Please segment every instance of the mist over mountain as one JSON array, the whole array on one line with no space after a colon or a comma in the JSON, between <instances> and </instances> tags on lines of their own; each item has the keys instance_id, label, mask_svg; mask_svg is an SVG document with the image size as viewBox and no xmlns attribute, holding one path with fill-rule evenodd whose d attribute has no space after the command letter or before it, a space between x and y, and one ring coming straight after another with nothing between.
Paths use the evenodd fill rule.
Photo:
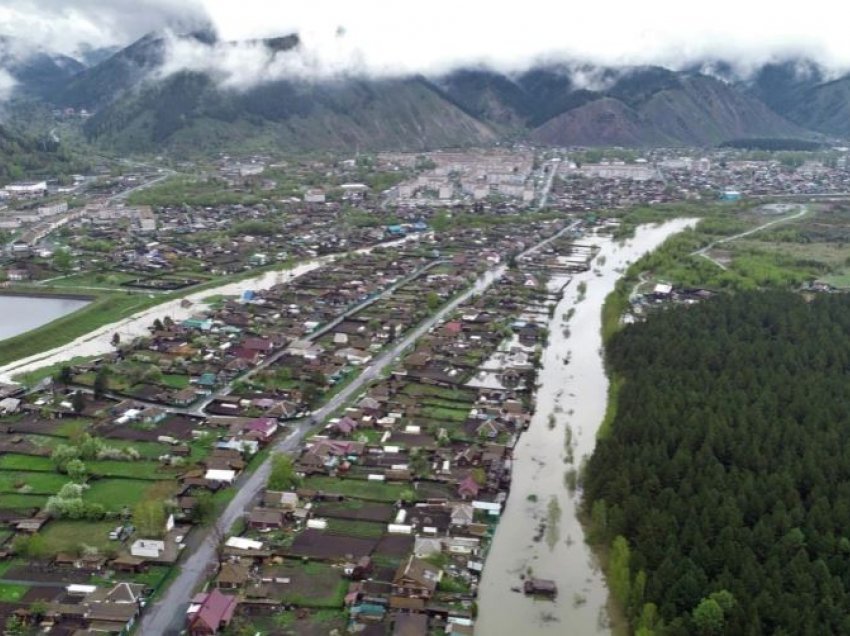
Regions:
<instances>
[{"instance_id":1,"label":"mist over mountain","mask_svg":"<svg viewBox=\"0 0 850 636\"><path fill-rule=\"evenodd\" d=\"M713 145L738 138L850 136L850 79L828 79L828 72L811 60L797 59L763 65L742 75L733 64L715 58L675 70L658 66L606 66L576 61L540 64L513 72L502 72L481 64L432 74L375 74L351 61L342 32L337 35L338 57L325 51L321 56L298 34L246 40L224 40L207 28L179 36L168 29L148 34L121 50L95 53L93 65L58 56L32 56L28 67L11 67L17 86L59 108L85 109L94 114L83 127L92 143L124 152L216 150L241 145L277 145L293 149L419 149L492 143L502 140L523 140L552 145Z\"/></svg>"}]
</instances>

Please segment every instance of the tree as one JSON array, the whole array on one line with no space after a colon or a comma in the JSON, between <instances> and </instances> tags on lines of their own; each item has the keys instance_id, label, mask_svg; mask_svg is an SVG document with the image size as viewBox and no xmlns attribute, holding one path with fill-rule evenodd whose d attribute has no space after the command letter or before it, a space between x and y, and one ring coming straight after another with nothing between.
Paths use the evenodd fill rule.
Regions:
<instances>
[{"instance_id":1,"label":"tree","mask_svg":"<svg viewBox=\"0 0 850 636\"><path fill-rule=\"evenodd\" d=\"M165 532L166 513L163 501L150 499L141 501L133 508L133 522L140 536L146 538L159 538L163 536Z\"/></svg>"},{"instance_id":2,"label":"tree","mask_svg":"<svg viewBox=\"0 0 850 636\"><path fill-rule=\"evenodd\" d=\"M66 386L72 383L73 379L73 375L71 367L67 365L63 365L57 374L54 378L55 381Z\"/></svg>"},{"instance_id":3,"label":"tree","mask_svg":"<svg viewBox=\"0 0 850 636\"><path fill-rule=\"evenodd\" d=\"M19 555L33 559L42 559L47 557L49 553L48 547L44 538L38 532L31 535L17 535L13 541L12 546L14 552Z\"/></svg>"},{"instance_id":4,"label":"tree","mask_svg":"<svg viewBox=\"0 0 850 636\"><path fill-rule=\"evenodd\" d=\"M52 263L55 269L62 272L69 272L72 268L73 263L70 251L64 248L60 248L53 253Z\"/></svg>"},{"instance_id":5,"label":"tree","mask_svg":"<svg viewBox=\"0 0 850 636\"><path fill-rule=\"evenodd\" d=\"M282 491L291 489L297 486L300 481L299 477L295 473L293 460L289 455L282 453L275 453L272 457L271 471L268 482L268 488L271 490Z\"/></svg>"},{"instance_id":6,"label":"tree","mask_svg":"<svg viewBox=\"0 0 850 636\"><path fill-rule=\"evenodd\" d=\"M67 462L65 469L69 477L76 483L82 483L86 480L87 470L85 464L79 459L73 459Z\"/></svg>"},{"instance_id":7,"label":"tree","mask_svg":"<svg viewBox=\"0 0 850 636\"><path fill-rule=\"evenodd\" d=\"M51 453L51 460L59 472L65 472L67 464L72 460L79 458L79 449L75 446L63 444L58 444Z\"/></svg>"},{"instance_id":8,"label":"tree","mask_svg":"<svg viewBox=\"0 0 850 636\"><path fill-rule=\"evenodd\" d=\"M72 404L72 408L75 414L81 414L85 409L86 404L85 395L80 391L76 391L72 396L71 402Z\"/></svg>"},{"instance_id":9,"label":"tree","mask_svg":"<svg viewBox=\"0 0 850 636\"><path fill-rule=\"evenodd\" d=\"M154 331L162 331L164 330L164 326L162 321L158 318L156 318L153 323L153 327Z\"/></svg>"},{"instance_id":10,"label":"tree","mask_svg":"<svg viewBox=\"0 0 850 636\"><path fill-rule=\"evenodd\" d=\"M432 291L426 295L426 304L428 308L432 312L439 308L442 303L440 296L436 292Z\"/></svg>"},{"instance_id":11,"label":"tree","mask_svg":"<svg viewBox=\"0 0 850 636\"><path fill-rule=\"evenodd\" d=\"M12 614L5 620L3 632L4 636L23 636L26 632L26 628L22 618L16 615Z\"/></svg>"},{"instance_id":12,"label":"tree","mask_svg":"<svg viewBox=\"0 0 850 636\"><path fill-rule=\"evenodd\" d=\"M191 514L191 520L196 523L205 524L209 522L214 516L216 508L212 493L205 491L198 494L195 498L196 502Z\"/></svg>"},{"instance_id":13,"label":"tree","mask_svg":"<svg viewBox=\"0 0 850 636\"><path fill-rule=\"evenodd\" d=\"M121 336L120 336L119 332L115 332L111 340L111 343L113 347L118 348L120 344L121 340Z\"/></svg>"},{"instance_id":14,"label":"tree","mask_svg":"<svg viewBox=\"0 0 850 636\"><path fill-rule=\"evenodd\" d=\"M108 371L105 366L101 366L98 370L95 376L93 386L93 391L95 399L102 397L108 389Z\"/></svg>"},{"instance_id":15,"label":"tree","mask_svg":"<svg viewBox=\"0 0 850 636\"><path fill-rule=\"evenodd\" d=\"M723 608L713 599L707 598L702 600L692 613L694 624L699 634L706 636L714 636L723 632L725 622Z\"/></svg>"},{"instance_id":16,"label":"tree","mask_svg":"<svg viewBox=\"0 0 850 636\"><path fill-rule=\"evenodd\" d=\"M612 592L619 602L624 605L628 604L630 597L630 572L629 568L630 556L630 550L627 540L621 536L617 536L612 545L610 557L610 566L609 579Z\"/></svg>"},{"instance_id":17,"label":"tree","mask_svg":"<svg viewBox=\"0 0 850 636\"><path fill-rule=\"evenodd\" d=\"M41 619L46 613L47 609L47 605L45 601L41 600L37 600L30 604L29 611L31 616L37 621Z\"/></svg>"}]
</instances>

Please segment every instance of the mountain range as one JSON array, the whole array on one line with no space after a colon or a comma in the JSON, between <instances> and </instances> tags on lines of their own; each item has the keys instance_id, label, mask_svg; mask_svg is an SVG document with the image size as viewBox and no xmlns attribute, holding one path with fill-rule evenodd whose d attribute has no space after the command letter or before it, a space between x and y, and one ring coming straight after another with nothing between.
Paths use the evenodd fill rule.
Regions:
<instances>
[{"instance_id":1,"label":"mountain range","mask_svg":"<svg viewBox=\"0 0 850 636\"><path fill-rule=\"evenodd\" d=\"M675 71L655 66L609 68L577 63L542 65L520 73L508 74L482 68L462 68L444 75L383 78L337 75L329 79L277 76L241 89L223 88L215 74L194 69L162 73L170 41L162 34L150 34L120 50L90 50L78 59L38 52L27 57L4 55L0 39L0 64L17 80L19 94L61 108L85 109L94 114L84 123L84 132L92 143L124 152L172 151L186 153L250 145L272 145L299 150L322 149L420 149L524 140L546 145L703 146L747 138L835 139L850 136L850 76L832 78L818 65L808 60L790 60L764 65L746 78L736 77L728 63L715 61ZM299 54L303 45L296 34L252 43L265 48L270 60ZM203 32L181 36L181 41L209 46L216 43L215 35Z\"/></svg>"}]
</instances>

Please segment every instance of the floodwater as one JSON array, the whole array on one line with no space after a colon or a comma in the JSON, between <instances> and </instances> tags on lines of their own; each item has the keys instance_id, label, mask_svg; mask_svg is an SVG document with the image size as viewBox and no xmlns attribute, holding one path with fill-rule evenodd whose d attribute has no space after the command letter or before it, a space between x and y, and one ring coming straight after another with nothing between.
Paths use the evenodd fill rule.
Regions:
<instances>
[{"instance_id":1,"label":"floodwater","mask_svg":"<svg viewBox=\"0 0 850 636\"><path fill-rule=\"evenodd\" d=\"M0 340L8 338L23 333L52 321L77 310L88 304L89 300L58 298L50 298L19 296L0 296Z\"/></svg>"},{"instance_id":2,"label":"floodwater","mask_svg":"<svg viewBox=\"0 0 850 636\"><path fill-rule=\"evenodd\" d=\"M602 247L589 272L574 275L549 324L549 345L543 354L536 411L528 431L523 434L515 450L511 491L487 559L479 591L476 633L481 636L508 636L518 634L548 634L560 636L587 636L612 633L607 611L608 589L594 556L584 541L584 533L576 515L581 492L570 492L565 481L568 470L578 470L583 458L594 451L596 433L605 413L608 383L603 366L600 329L602 304L627 266L662 243L668 237L696 223L692 220L681 219L654 226L641 226L632 239L620 244L606 237L585 236L581 242L591 241ZM535 600L510 589L521 585L520 575L531 572L535 577L556 580L559 595L555 601ZM582 295L578 287L584 281L587 291Z\"/></svg>"}]
</instances>

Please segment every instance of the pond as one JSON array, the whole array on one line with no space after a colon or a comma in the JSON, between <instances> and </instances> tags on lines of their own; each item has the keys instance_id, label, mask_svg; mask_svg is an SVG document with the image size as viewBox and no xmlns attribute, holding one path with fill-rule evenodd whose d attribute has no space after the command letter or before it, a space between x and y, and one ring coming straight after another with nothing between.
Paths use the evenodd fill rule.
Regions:
<instances>
[{"instance_id":1,"label":"pond","mask_svg":"<svg viewBox=\"0 0 850 636\"><path fill-rule=\"evenodd\" d=\"M75 311L87 305L90 301L81 299L33 297L21 296L0 296L0 340L24 333Z\"/></svg>"}]
</instances>

